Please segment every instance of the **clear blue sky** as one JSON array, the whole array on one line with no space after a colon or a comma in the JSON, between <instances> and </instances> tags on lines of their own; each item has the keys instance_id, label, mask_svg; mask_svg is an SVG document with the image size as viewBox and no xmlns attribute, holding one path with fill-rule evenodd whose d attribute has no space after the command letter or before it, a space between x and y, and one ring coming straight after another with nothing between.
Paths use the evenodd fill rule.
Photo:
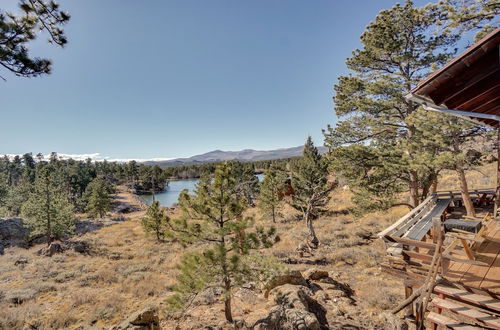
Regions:
<instances>
[{"instance_id":1,"label":"clear blue sky","mask_svg":"<svg viewBox=\"0 0 500 330\"><path fill-rule=\"evenodd\" d=\"M16 77L1 70L7 82L0 81L1 116L0 153L49 152L54 151L73 154L96 153L113 158L184 157L217 149L236 150L248 148L264 150L301 145L310 134L318 145L324 143L321 129L335 122L332 99L334 82L338 76L346 73L345 60L359 44L359 37L365 27L382 9L389 8L398 1L282 0L182 0L172 1L92 0L78 1L60 0L61 7L70 12L72 19L65 29L70 43L63 49L49 46L44 35L30 49L33 55L48 56L54 60L53 75L29 79ZM2 0L1 8L15 10L16 0Z\"/></svg>"}]
</instances>

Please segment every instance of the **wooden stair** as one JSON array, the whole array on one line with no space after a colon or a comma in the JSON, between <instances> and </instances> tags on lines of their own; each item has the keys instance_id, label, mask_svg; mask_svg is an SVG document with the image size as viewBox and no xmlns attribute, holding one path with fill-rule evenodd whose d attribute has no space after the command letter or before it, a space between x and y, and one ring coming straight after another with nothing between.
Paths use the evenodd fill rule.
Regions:
<instances>
[{"instance_id":1,"label":"wooden stair","mask_svg":"<svg viewBox=\"0 0 500 330\"><path fill-rule=\"evenodd\" d=\"M434 312L430 312L427 316L427 320L433 323L433 324L437 324L443 327L451 329L470 330L475 330L480 329L480 328L466 324L461 323L458 321L444 315L439 314Z\"/></svg>"},{"instance_id":2,"label":"wooden stair","mask_svg":"<svg viewBox=\"0 0 500 330\"><path fill-rule=\"evenodd\" d=\"M476 294L456 288L439 285L434 288L434 292L440 297L434 297L431 302L435 310L427 315L427 320L432 324L434 330L436 325L451 329L478 329L486 327L500 330L500 318L499 314L500 308L500 300L488 296ZM463 319L469 320L473 323L477 324L477 326L470 325L457 320L452 317L441 314L442 309Z\"/></svg>"},{"instance_id":3,"label":"wooden stair","mask_svg":"<svg viewBox=\"0 0 500 330\"><path fill-rule=\"evenodd\" d=\"M500 313L500 300L488 296L476 294L470 292L455 288L439 285L434 288L434 292L463 302L468 303L479 306L485 309L490 310L496 313Z\"/></svg>"},{"instance_id":4,"label":"wooden stair","mask_svg":"<svg viewBox=\"0 0 500 330\"><path fill-rule=\"evenodd\" d=\"M437 308L446 310L453 313L469 319L480 324L496 329L500 329L500 319L496 316L482 311L474 308L474 307L461 304L450 299L444 299L436 297L432 300L432 304Z\"/></svg>"}]
</instances>

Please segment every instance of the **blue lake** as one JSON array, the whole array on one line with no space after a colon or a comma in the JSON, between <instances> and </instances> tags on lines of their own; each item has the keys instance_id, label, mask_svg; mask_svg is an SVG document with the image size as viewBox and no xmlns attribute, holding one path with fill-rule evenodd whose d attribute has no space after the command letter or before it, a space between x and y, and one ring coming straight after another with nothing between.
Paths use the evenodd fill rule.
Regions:
<instances>
[{"instance_id":1,"label":"blue lake","mask_svg":"<svg viewBox=\"0 0 500 330\"><path fill-rule=\"evenodd\" d=\"M183 180L175 180L169 181L168 186L165 190L159 193L155 194L155 199L159 201L162 206L171 206L178 202L178 198L181 192L186 188L189 192L193 192L199 179L187 179ZM146 195L141 195L141 197L147 205L151 205L153 199L151 193ZM263 178L264 174L256 175L260 182Z\"/></svg>"}]
</instances>

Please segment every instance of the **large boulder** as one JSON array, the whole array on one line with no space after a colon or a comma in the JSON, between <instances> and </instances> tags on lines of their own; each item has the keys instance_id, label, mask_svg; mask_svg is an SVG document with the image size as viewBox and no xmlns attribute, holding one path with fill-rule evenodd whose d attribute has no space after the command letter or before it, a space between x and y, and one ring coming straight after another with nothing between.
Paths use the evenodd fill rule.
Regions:
<instances>
[{"instance_id":1,"label":"large boulder","mask_svg":"<svg viewBox=\"0 0 500 330\"><path fill-rule=\"evenodd\" d=\"M134 313L119 325L112 327L111 330L160 330L160 325L159 318L157 312L153 309L148 309Z\"/></svg>"},{"instance_id":2,"label":"large boulder","mask_svg":"<svg viewBox=\"0 0 500 330\"><path fill-rule=\"evenodd\" d=\"M270 280L265 286L265 291L264 295L266 298L269 296L269 292L276 287L288 284L303 286L308 286L308 285L305 279L299 271L292 271L286 274L277 276Z\"/></svg>"},{"instance_id":3,"label":"large boulder","mask_svg":"<svg viewBox=\"0 0 500 330\"><path fill-rule=\"evenodd\" d=\"M24 227L24 223L22 218L0 218L0 241L4 247L9 246L14 246L14 245L26 247L28 246L28 242L27 242L30 232L28 228Z\"/></svg>"},{"instance_id":4,"label":"large boulder","mask_svg":"<svg viewBox=\"0 0 500 330\"><path fill-rule=\"evenodd\" d=\"M322 270L320 270L316 268L308 268L304 273L304 277L309 280L318 280L329 277L329 275L328 271Z\"/></svg>"},{"instance_id":5,"label":"large boulder","mask_svg":"<svg viewBox=\"0 0 500 330\"><path fill-rule=\"evenodd\" d=\"M269 296L277 305L268 311L264 311L260 318L247 325L250 329L267 330L279 329L302 330L310 329L313 330L328 329L328 322L326 316L326 309L318 301L313 298L313 291L304 286L289 284L285 284L272 289Z\"/></svg>"}]
</instances>

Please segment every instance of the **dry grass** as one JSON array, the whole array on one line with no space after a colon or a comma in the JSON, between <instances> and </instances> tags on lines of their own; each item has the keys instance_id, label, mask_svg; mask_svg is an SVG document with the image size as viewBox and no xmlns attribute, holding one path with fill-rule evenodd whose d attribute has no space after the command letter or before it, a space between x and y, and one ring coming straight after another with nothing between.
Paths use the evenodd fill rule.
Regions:
<instances>
[{"instance_id":1,"label":"dry grass","mask_svg":"<svg viewBox=\"0 0 500 330\"><path fill-rule=\"evenodd\" d=\"M0 256L0 329L20 329L33 327L43 329L109 328L110 325L119 323L131 313L151 304L158 305L164 302L167 289L173 283L175 263L165 262L174 259L179 252L179 247L164 244L158 244L145 236L137 218L141 213L131 214L134 219L79 236L78 240L86 241L91 247L90 255L85 255L69 250L52 258L36 256L36 251L42 246L36 246L27 250L15 247L6 249L5 255ZM23 258L29 261L24 265L14 265L16 261Z\"/></svg>"},{"instance_id":2,"label":"dry grass","mask_svg":"<svg viewBox=\"0 0 500 330\"><path fill-rule=\"evenodd\" d=\"M138 219L144 212L130 214L131 219L78 237L89 244L91 251L87 256L70 250L50 258L35 255L40 245L27 250L15 247L6 249L6 254L0 257L0 329L20 329L27 328L52 329L70 329L85 328L106 329L121 322L131 313L152 305L162 307L175 280L175 266L183 249L175 244L158 244L151 238L145 236ZM322 245L310 260L320 259L326 262L313 266L329 271L338 281L349 284L355 293L356 304L342 310L348 317L364 319L364 323L383 328L392 321L385 312L392 307L402 298L403 286L400 281L382 272L379 266L384 256L384 248L374 235L409 211L406 207L396 207L385 212L373 213L363 217L356 217L345 212L350 205L350 189L338 188L332 194L332 198L327 208L327 214L313 222ZM265 252L281 260L294 259L301 260L296 251L298 243L303 241L307 235L305 224L296 219L297 212L285 205L282 210L284 216L275 224L268 217L262 217L257 208L248 210L248 215L254 215L259 225L275 225L281 238L280 242ZM494 163L468 173L470 188L494 187ZM223 319L221 303L203 306L198 318L201 324L216 324ZM440 181L440 189L456 189L456 175L452 172L443 172ZM242 319L257 306L243 300L239 303L235 302L235 316ZM286 267L303 271L312 265L300 262ZM177 321L172 319L163 321L166 329L175 325ZM26 258L29 262L24 265L15 265L16 260ZM129 195L121 194L122 200L133 201Z\"/></svg>"}]
</instances>

